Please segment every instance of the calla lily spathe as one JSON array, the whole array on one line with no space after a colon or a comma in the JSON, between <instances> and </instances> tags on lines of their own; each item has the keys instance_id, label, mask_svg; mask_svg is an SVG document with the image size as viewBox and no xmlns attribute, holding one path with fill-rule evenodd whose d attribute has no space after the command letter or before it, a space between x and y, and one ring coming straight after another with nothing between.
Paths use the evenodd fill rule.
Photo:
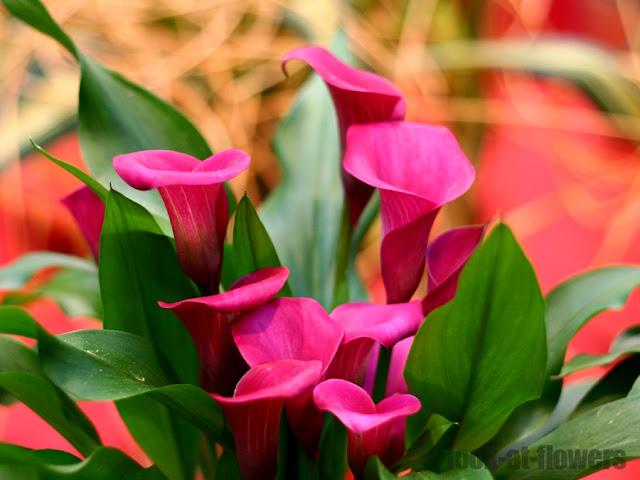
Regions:
<instances>
[{"instance_id":1,"label":"calla lily spathe","mask_svg":"<svg viewBox=\"0 0 640 480\"><path fill-rule=\"evenodd\" d=\"M290 60L295 59L303 61L313 68L326 84L331 95L337 114L342 151L345 152L347 130L351 125L383 121L401 120L405 117L406 105L401 93L391 82L373 73L357 69L343 62L322 47L308 46L291 51L282 60L283 67ZM342 176L347 201L349 205L351 222L355 226L373 192L373 188L355 178L343 169Z\"/></svg>"},{"instance_id":2,"label":"calla lily spathe","mask_svg":"<svg viewBox=\"0 0 640 480\"><path fill-rule=\"evenodd\" d=\"M379 122L351 126L348 131L344 165L345 170L363 182L380 190L382 230L381 254L381 271L387 295L387 303L399 303L408 301L416 290L424 269L429 234L434 220L441 206L463 194L473 181L476 172L460 148L453 134L446 128L406 122Z\"/></svg>"},{"instance_id":3,"label":"calla lily spathe","mask_svg":"<svg viewBox=\"0 0 640 480\"><path fill-rule=\"evenodd\" d=\"M222 182L229 180L248 168L249 164L249 156L241 150L228 150L220 152L202 161L186 154L163 150L149 150L116 156L113 161L114 168L124 181L134 188L141 190L158 189L162 197L167 210L174 234L177 253L182 269L200 288L202 293L218 293L221 270L224 241L228 220L228 199Z\"/></svg>"}]
</instances>

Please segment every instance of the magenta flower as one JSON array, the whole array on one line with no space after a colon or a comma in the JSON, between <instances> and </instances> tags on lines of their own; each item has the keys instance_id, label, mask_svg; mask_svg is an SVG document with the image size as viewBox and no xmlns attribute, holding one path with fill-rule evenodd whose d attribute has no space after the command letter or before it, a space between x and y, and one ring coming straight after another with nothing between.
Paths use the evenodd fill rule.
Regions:
<instances>
[{"instance_id":1,"label":"magenta flower","mask_svg":"<svg viewBox=\"0 0 640 480\"><path fill-rule=\"evenodd\" d=\"M62 199L62 202L74 217L84 236L96 261L98 260L100 236L104 222L105 210L105 206L103 201L86 185L81 187Z\"/></svg>"},{"instance_id":2,"label":"magenta flower","mask_svg":"<svg viewBox=\"0 0 640 480\"><path fill-rule=\"evenodd\" d=\"M464 266L481 241L485 233L487 225L483 225L462 227L449 230L440 235L430 243L427 250L426 259L428 278L428 292L422 301L423 311L425 315L436 308L452 300L455 295L459 276Z\"/></svg>"},{"instance_id":3,"label":"magenta flower","mask_svg":"<svg viewBox=\"0 0 640 480\"><path fill-rule=\"evenodd\" d=\"M387 80L372 73L356 69L342 62L324 48L311 46L297 49L287 54L282 61L283 65L291 59L301 60L310 65L325 82L331 94L338 118L342 150L345 150L347 129L352 125L356 124L404 119L406 106L401 93ZM347 200L349 204L352 224L356 224L373 191L371 187L362 183L343 170L342 177Z\"/></svg>"},{"instance_id":4,"label":"magenta flower","mask_svg":"<svg viewBox=\"0 0 640 480\"><path fill-rule=\"evenodd\" d=\"M327 368L334 357L343 337L343 330L336 322L332 320L319 303L309 298L276 298L268 303L237 318L231 326L233 338L243 357L251 367L266 362L283 359L310 361L319 361L322 366L321 377L324 378ZM323 424L324 414L316 408L313 401L311 388L295 399L287 400L286 404L288 420L292 430L309 456L313 456L317 450Z\"/></svg>"},{"instance_id":5,"label":"magenta flower","mask_svg":"<svg viewBox=\"0 0 640 480\"><path fill-rule=\"evenodd\" d=\"M375 405L370 397L363 389L352 383L339 379L333 379L320 383L314 390L314 399L319 409L331 412L339 420L344 424L348 431L348 461L355 478L361 478L367 461L372 455L377 455L385 465L389 466L401 458L404 451L404 437L400 438L396 426L398 422L405 424L406 417L419 411L421 406L417 398L408 394L389 397Z\"/></svg>"},{"instance_id":6,"label":"magenta flower","mask_svg":"<svg viewBox=\"0 0 640 480\"><path fill-rule=\"evenodd\" d=\"M256 365L247 372L238 383L232 398L215 394L211 396L219 402L231 427L236 448L236 453L243 480L269 480L275 478L277 472L278 440L282 408L286 399L292 399L313 387L321 377L322 364L317 361L277 360Z\"/></svg>"},{"instance_id":7,"label":"magenta flower","mask_svg":"<svg viewBox=\"0 0 640 480\"><path fill-rule=\"evenodd\" d=\"M405 122L380 122L376 123L351 126L347 134L347 146L344 161L344 168L362 182L380 189L382 230L381 257L381 271L386 291L388 303L408 302L417 287L424 269L428 237L435 217L441 206L463 194L472 183L475 173L451 132L445 128Z\"/></svg>"},{"instance_id":8,"label":"magenta flower","mask_svg":"<svg viewBox=\"0 0 640 480\"><path fill-rule=\"evenodd\" d=\"M202 385L204 389L225 395L231 395L239 378L247 371L248 367L232 338L229 316L254 309L268 301L279 292L286 282L289 272L286 267L268 267L243 277L234 283L227 292L205 297L189 299L174 303L158 302L161 307L171 309L180 318L192 337L200 357L202 376Z\"/></svg>"},{"instance_id":9,"label":"magenta flower","mask_svg":"<svg viewBox=\"0 0 640 480\"><path fill-rule=\"evenodd\" d=\"M359 384L363 382L364 371L367 360L376 342L389 348L402 339L415 334L419 328L424 318L420 302L415 301L409 303L385 305L357 302L344 304L338 307L331 313L331 318L344 328L344 337L327 373L327 378L340 378Z\"/></svg>"},{"instance_id":10,"label":"magenta flower","mask_svg":"<svg viewBox=\"0 0 640 480\"><path fill-rule=\"evenodd\" d=\"M168 212L175 238L177 252L180 263L185 273L206 293L217 293L219 284L224 239L228 221L228 200L222 182L231 179L247 168L249 164L249 157L245 152L238 150L227 150L201 161L191 156L177 152L158 150L149 150L114 157L114 168L129 185L140 190L148 190L158 188Z\"/></svg>"}]
</instances>

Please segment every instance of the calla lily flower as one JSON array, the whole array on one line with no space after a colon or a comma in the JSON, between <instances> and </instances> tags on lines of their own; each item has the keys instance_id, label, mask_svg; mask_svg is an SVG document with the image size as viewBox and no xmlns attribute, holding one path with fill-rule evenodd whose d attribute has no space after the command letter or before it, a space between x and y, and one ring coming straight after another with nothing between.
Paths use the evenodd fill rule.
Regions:
<instances>
[{"instance_id":1,"label":"calla lily flower","mask_svg":"<svg viewBox=\"0 0 640 480\"><path fill-rule=\"evenodd\" d=\"M395 434L390 437L392 430L398 431L397 422L406 423L406 417L419 411L421 406L419 400L411 395L396 395L384 399L376 405L368 394L363 389L352 383L341 379L330 379L319 384L314 390L314 400L319 409L328 411L344 424L348 432L348 459L349 465L356 479L362 478L367 459L376 454L386 466L390 466L401 457L404 451L404 439Z\"/></svg>"},{"instance_id":2,"label":"calla lily flower","mask_svg":"<svg viewBox=\"0 0 640 480\"><path fill-rule=\"evenodd\" d=\"M192 337L200 356L202 375L202 385L204 389L227 395L232 393L237 381L249 368L233 340L228 316L251 310L265 303L278 293L285 283L289 272L286 267L268 267L243 277L234 283L228 291L215 295L190 299L172 303L158 302L161 307L171 309L180 318Z\"/></svg>"},{"instance_id":3,"label":"calla lily flower","mask_svg":"<svg viewBox=\"0 0 640 480\"><path fill-rule=\"evenodd\" d=\"M319 361L322 366L321 376L324 378L326 371L335 355L343 336L343 329L327 314L319 303L310 298L275 298L268 303L237 318L231 325L233 338L243 357L251 367L266 362L282 359L289 359L309 361ZM323 425L324 413L316 408L313 401L311 387L307 392L286 402L287 418L292 430L296 435L307 454L313 457L317 449Z\"/></svg>"},{"instance_id":4,"label":"calla lily flower","mask_svg":"<svg viewBox=\"0 0 640 480\"><path fill-rule=\"evenodd\" d=\"M356 302L344 304L336 308L331 314L331 318L343 327L345 333L341 344L330 366L327 374L327 378L339 378L362 384L365 365L375 343L381 344L386 348L390 348L400 340L416 333L424 319L420 302L415 301L409 303L384 305L361 302Z\"/></svg>"},{"instance_id":5,"label":"calla lily flower","mask_svg":"<svg viewBox=\"0 0 640 480\"><path fill-rule=\"evenodd\" d=\"M160 150L148 150L117 156L113 161L115 170L132 187L141 190L148 190L158 188L167 209L175 238L178 257L183 270L205 293L218 293L223 251L223 244L228 221L228 200L222 182L231 179L247 168L249 164L249 157L245 152L238 150L227 150L216 154L203 161L182 153Z\"/></svg>"},{"instance_id":6,"label":"calla lily flower","mask_svg":"<svg viewBox=\"0 0 640 480\"><path fill-rule=\"evenodd\" d=\"M404 122L380 122L369 124L353 125L348 129L344 166L347 171L363 182L380 189L382 230L381 257L381 272L387 295L387 303L399 303L408 301L418 286L425 264L428 237L435 217L442 205L460 196L470 187L475 175L474 169L461 150L453 134L447 128Z\"/></svg>"},{"instance_id":7,"label":"calla lily flower","mask_svg":"<svg viewBox=\"0 0 640 480\"><path fill-rule=\"evenodd\" d=\"M251 368L239 381L232 398L214 394L213 398L219 402L231 427L236 448L236 453L243 480L269 480L275 478L277 471L278 443L281 414L285 399L292 399L313 387L320 380L322 367L320 361L303 361L286 359L262 363Z\"/></svg>"},{"instance_id":8,"label":"calla lily flower","mask_svg":"<svg viewBox=\"0 0 640 480\"><path fill-rule=\"evenodd\" d=\"M295 59L303 61L313 68L326 84L329 90L336 110L339 126L342 150L344 153L346 142L346 132L351 125L356 124L404 119L406 109L406 105L401 93L387 80L375 74L357 69L345 64L324 48L312 46L297 49L287 54L282 61L283 66L290 60ZM373 188L361 182L343 170L342 175L347 200L350 206L350 216L353 225L357 224L359 218L373 192Z\"/></svg>"},{"instance_id":9,"label":"calla lily flower","mask_svg":"<svg viewBox=\"0 0 640 480\"><path fill-rule=\"evenodd\" d=\"M430 243L427 250L426 259L428 278L428 292L422 301L423 311L425 315L436 308L452 300L455 295L459 276L464 266L483 238L487 227L487 224L483 225L462 227L449 230L440 235Z\"/></svg>"},{"instance_id":10,"label":"calla lily flower","mask_svg":"<svg viewBox=\"0 0 640 480\"><path fill-rule=\"evenodd\" d=\"M104 221L105 211L105 206L103 201L86 185L81 187L62 199L62 202L74 217L88 244L95 260L98 261L100 235Z\"/></svg>"}]
</instances>

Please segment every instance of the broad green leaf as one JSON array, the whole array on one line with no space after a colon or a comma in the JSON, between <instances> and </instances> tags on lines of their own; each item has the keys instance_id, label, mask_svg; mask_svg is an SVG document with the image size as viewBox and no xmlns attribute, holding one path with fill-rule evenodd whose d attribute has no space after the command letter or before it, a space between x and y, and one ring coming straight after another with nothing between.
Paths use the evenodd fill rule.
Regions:
<instances>
[{"instance_id":1,"label":"broad green leaf","mask_svg":"<svg viewBox=\"0 0 640 480\"><path fill-rule=\"evenodd\" d=\"M206 433L215 441L220 437L223 427L223 416L219 405L205 392L194 385L184 384L169 384L157 359L153 344L144 338L121 331L95 330L81 330L41 340L39 348L44 369L57 385L79 399L95 401L108 400L116 400L144 395L169 408Z\"/></svg>"},{"instance_id":2,"label":"broad green leaf","mask_svg":"<svg viewBox=\"0 0 640 480\"><path fill-rule=\"evenodd\" d=\"M233 263L234 271L238 278L254 272L264 267L280 267L281 264L274 246L267 231L262 223L249 198L245 195L239 203L236 212L233 234ZM284 296L291 296L290 287L286 283L279 295Z\"/></svg>"},{"instance_id":3,"label":"broad green leaf","mask_svg":"<svg viewBox=\"0 0 640 480\"><path fill-rule=\"evenodd\" d=\"M633 327L621 333L621 334L613 341L607 354L600 355L580 354L573 358L562 367L559 377L563 377L577 371L593 367L607 365L626 355L640 353L640 327Z\"/></svg>"},{"instance_id":4,"label":"broad green leaf","mask_svg":"<svg viewBox=\"0 0 640 480\"><path fill-rule=\"evenodd\" d=\"M144 206L154 215L166 216L165 208L157 191L142 192L129 187L113 169L112 158L118 155L143 150L172 150L188 154L200 159L208 158L212 153L201 135L187 119L173 107L147 91L102 66L87 56L80 55L81 77L79 95L78 132L83 157L92 175L105 186L109 185Z\"/></svg>"},{"instance_id":5,"label":"broad green leaf","mask_svg":"<svg viewBox=\"0 0 640 480\"><path fill-rule=\"evenodd\" d=\"M613 457L619 461L626 461L640 457L640 438L637 434L640 429L640 396L634 396L612 402L590 411L566 423L528 447L525 452L515 456L494 473L496 480L522 480L530 478L537 480L573 480L607 467L614 463ZM553 448L549 458L549 448Z\"/></svg>"},{"instance_id":6,"label":"broad green leaf","mask_svg":"<svg viewBox=\"0 0 640 480\"><path fill-rule=\"evenodd\" d=\"M21 475L34 475L30 476L1 477L7 480L126 480L163 480L167 479L156 466L144 468L120 451L111 447L101 447L96 450L83 461L65 452L49 450L33 450L5 443L0 443L0 473L5 473L1 470L5 465L9 474L19 471Z\"/></svg>"},{"instance_id":7,"label":"broad green leaf","mask_svg":"<svg viewBox=\"0 0 640 480\"><path fill-rule=\"evenodd\" d=\"M0 333L20 335L39 340L40 363L46 372L58 386L78 398L92 401L115 400L139 396L146 396L171 409L216 440L221 436L223 427L222 412L219 406L206 392L190 384L168 384L151 342L144 338L121 331L95 330L81 330L57 336L53 336L40 327L30 314L19 307L0 307ZM39 372L39 367L33 351L21 343L0 335L0 341L15 346L15 348L6 347L7 356L0 354L0 366L6 365L12 369L20 366L23 371L35 373ZM18 355L8 355L16 349L29 351Z\"/></svg>"},{"instance_id":8,"label":"broad green leaf","mask_svg":"<svg viewBox=\"0 0 640 480\"><path fill-rule=\"evenodd\" d=\"M260 211L260 216L276 247L280 260L290 269L289 284L294 296L315 298L327 309L331 308L334 286L335 266L344 196L340 176L340 150L336 115L328 91L319 77L314 73L301 90L290 113L279 125L273 140L273 147L282 168L282 181L265 201ZM345 40L342 35L337 42L337 54L344 57L346 51Z\"/></svg>"},{"instance_id":9,"label":"broad green leaf","mask_svg":"<svg viewBox=\"0 0 640 480\"><path fill-rule=\"evenodd\" d=\"M170 310L161 308L157 302L161 300L171 302L197 296L197 291L181 269L171 241L161 233L152 216L143 208L116 191L111 189L107 200L104 224L100 241L99 268L100 286L104 310L104 329L126 331L150 339L156 348L165 355L178 375L180 382L198 384L198 357L190 336L180 320Z\"/></svg>"},{"instance_id":10,"label":"broad green leaf","mask_svg":"<svg viewBox=\"0 0 640 480\"><path fill-rule=\"evenodd\" d=\"M0 334L0 391L6 391L14 398L22 402L60 433L83 454L87 455L100 444L100 439L92 423L69 397L62 391L52 384L42 371L40 363L35 351L20 342ZM18 307L4 306L0 308L0 333L17 335L33 338L42 338L50 335L26 311Z\"/></svg>"},{"instance_id":11,"label":"broad green leaf","mask_svg":"<svg viewBox=\"0 0 640 480\"><path fill-rule=\"evenodd\" d=\"M178 318L169 310L160 308L157 302L161 300L170 302L198 296L196 289L182 271L170 239L163 235L149 211L112 189L107 198L104 224L100 241L99 275L104 311L104 329L126 331L150 339L155 347L166 357L182 383L198 384L198 359L195 347L186 329ZM150 399L135 398L116 402L120 413L136 440L171 480L188 478L192 473L197 455L198 431L176 418L174 413L159 404L149 408ZM178 451L167 441L163 442L167 437L177 442Z\"/></svg>"},{"instance_id":12,"label":"broad green leaf","mask_svg":"<svg viewBox=\"0 0 640 480\"><path fill-rule=\"evenodd\" d=\"M602 311L622 308L631 292L640 284L640 268L631 266L618 266L598 269L578 275L560 284L547 295L546 323L547 329L547 367L545 375L545 385L540 399L529 402L516 409L503 428L487 447L487 456L509 449L518 449L535 441L543 434L542 427L546 424L558 401L563 383L553 379L561 370L568 344L571 339L586 322Z\"/></svg>"},{"instance_id":13,"label":"broad green leaf","mask_svg":"<svg viewBox=\"0 0 640 480\"><path fill-rule=\"evenodd\" d=\"M371 457L367 463L364 474L364 480L394 480L398 478L410 480L493 480L491 474L485 465L478 459L468 452L461 450L456 450L449 453L440 469L440 474L433 471L422 471L410 473L399 477L387 470L378 457Z\"/></svg>"},{"instance_id":14,"label":"broad green leaf","mask_svg":"<svg viewBox=\"0 0 640 480\"><path fill-rule=\"evenodd\" d=\"M116 406L121 417L133 437L166 476L171 480L191 480L194 475L199 437L190 425L188 425L167 408L149 398L141 396L116 401Z\"/></svg>"},{"instance_id":15,"label":"broad green leaf","mask_svg":"<svg viewBox=\"0 0 640 480\"><path fill-rule=\"evenodd\" d=\"M37 353L23 343L15 339L5 335L0 335L0 372L8 372L17 371L29 373L37 375L41 375L41 371ZM10 395L0 387L0 404L7 405L14 402L15 398Z\"/></svg>"},{"instance_id":16,"label":"broad green leaf","mask_svg":"<svg viewBox=\"0 0 640 480\"><path fill-rule=\"evenodd\" d=\"M38 347L43 367L51 379L62 389L80 399L93 401L121 399L168 385L168 381L158 360L158 355L150 341L143 337L120 331L96 330L80 330L65 334L41 338Z\"/></svg>"},{"instance_id":17,"label":"broad green leaf","mask_svg":"<svg viewBox=\"0 0 640 480\"><path fill-rule=\"evenodd\" d=\"M640 355L635 355L621 362L600 379L591 387L573 410L569 418L573 418L606 403L622 398L628 395L636 380L640 375Z\"/></svg>"},{"instance_id":18,"label":"broad green leaf","mask_svg":"<svg viewBox=\"0 0 640 480\"><path fill-rule=\"evenodd\" d=\"M102 66L80 51L56 23L39 0L2 0L10 13L63 45L79 62L81 73L79 96L78 131L83 157L91 174L105 187L113 186L144 206L155 216L166 217L166 211L157 191L140 192L130 187L122 181L113 168L112 161L114 156L141 150L156 149L172 150L188 154L200 159L205 159L211 155L211 151L202 136L190 122L171 105L112 71Z\"/></svg>"},{"instance_id":19,"label":"broad green leaf","mask_svg":"<svg viewBox=\"0 0 640 480\"><path fill-rule=\"evenodd\" d=\"M92 432L87 432L86 427L91 425L79 408L61 392L60 392L45 378L26 372L13 371L0 373L0 387L6 390L15 398L23 403L55 429L73 445L82 455L88 455L100 445L100 440L94 428Z\"/></svg>"},{"instance_id":20,"label":"broad green leaf","mask_svg":"<svg viewBox=\"0 0 640 480\"><path fill-rule=\"evenodd\" d=\"M34 252L23 255L8 265L0 269L0 289L20 289L41 269L52 267L58 267L93 273L97 271L94 261L81 258L76 256L52 252Z\"/></svg>"},{"instance_id":21,"label":"broad green leaf","mask_svg":"<svg viewBox=\"0 0 640 480\"><path fill-rule=\"evenodd\" d=\"M401 472L407 469L414 469L420 464L420 470L429 469L433 465L425 466L425 463L434 459L435 455L440 453L448 448L454 440L456 431L456 424L437 414L433 414L422 431L413 443L408 449L402 459L392 466L392 470L396 472Z\"/></svg>"},{"instance_id":22,"label":"broad green leaf","mask_svg":"<svg viewBox=\"0 0 640 480\"><path fill-rule=\"evenodd\" d=\"M40 334L44 330L40 326L27 311L20 307L16 306L0 306L0 333L21 336L33 339L38 339Z\"/></svg>"},{"instance_id":23,"label":"broad green leaf","mask_svg":"<svg viewBox=\"0 0 640 480\"><path fill-rule=\"evenodd\" d=\"M582 326L597 314L606 310L613 310L622 308L631 292L640 285L640 267L624 266L626 267L609 267L591 271L572 278L552 290L547 297L547 311L546 316L548 351L547 377L556 375L560 372L568 343ZM559 389L560 384L551 380L547 380L548 386L554 386Z\"/></svg>"},{"instance_id":24,"label":"broad green leaf","mask_svg":"<svg viewBox=\"0 0 640 480\"><path fill-rule=\"evenodd\" d=\"M105 187L89 175L88 175L78 168L68 163L54 157L48 153L41 147L32 140L31 142L36 150L37 150L46 157L73 175L80 180L87 186L104 202L106 200L108 192Z\"/></svg>"},{"instance_id":25,"label":"broad green leaf","mask_svg":"<svg viewBox=\"0 0 640 480\"><path fill-rule=\"evenodd\" d=\"M544 377L546 354L544 319L544 304L534 272L508 227L498 223L488 239L474 253L461 274L455 298L449 303L431 313L424 322L416 336L406 364L405 377L411 393L420 399L423 408L418 414L409 418L407 424L409 438L415 438L432 414L436 413L460 425L454 443L456 448L471 450L478 448L492 438L517 406L540 395Z\"/></svg>"}]
</instances>

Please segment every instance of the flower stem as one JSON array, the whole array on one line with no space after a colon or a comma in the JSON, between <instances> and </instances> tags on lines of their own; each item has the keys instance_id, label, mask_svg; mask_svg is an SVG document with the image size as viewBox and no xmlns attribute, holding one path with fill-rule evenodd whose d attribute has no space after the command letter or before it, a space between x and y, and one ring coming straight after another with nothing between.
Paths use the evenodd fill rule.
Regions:
<instances>
[{"instance_id":1,"label":"flower stem","mask_svg":"<svg viewBox=\"0 0 640 480\"><path fill-rule=\"evenodd\" d=\"M373 393L373 400L375 404L385 398L385 393L388 376L392 350L388 349L381 345L376 372Z\"/></svg>"},{"instance_id":2,"label":"flower stem","mask_svg":"<svg viewBox=\"0 0 640 480\"><path fill-rule=\"evenodd\" d=\"M353 233L353 229L350 218L350 210L348 202L345 200L343 207L337 251L332 304L333 308L348 300L347 272L349 263Z\"/></svg>"}]
</instances>

